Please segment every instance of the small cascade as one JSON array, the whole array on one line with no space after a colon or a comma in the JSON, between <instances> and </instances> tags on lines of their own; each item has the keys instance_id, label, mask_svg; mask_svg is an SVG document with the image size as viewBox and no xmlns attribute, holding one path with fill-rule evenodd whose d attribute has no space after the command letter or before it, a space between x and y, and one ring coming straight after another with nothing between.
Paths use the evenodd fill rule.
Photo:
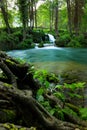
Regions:
<instances>
[{"instance_id":1,"label":"small cascade","mask_svg":"<svg viewBox=\"0 0 87 130\"><path fill-rule=\"evenodd\" d=\"M55 39L53 35L49 34L47 34L49 38L49 43L45 44L47 43L44 44L44 48L49 49L57 49L57 47L55 45Z\"/></svg>"},{"instance_id":2,"label":"small cascade","mask_svg":"<svg viewBox=\"0 0 87 130\"><path fill-rule=\"evenodd\" d=\"M35 49L36 49L40 48L37 46L40 44L36 43L35 44Z\"/></svg>"},{"instance_id":3,"label":"small cascade","mask_svg":"<svg viewBox=\"0 0 87 130\"><path fill-rule=\"evenodd\" d=\"M39 45L39 43L35 43L35 49L47 48L48 49L54 49L58 47L55 47L55 39L53 35L51 34L45 34L48 35L49 41L48 43L44 43L44 46L43 44L44 47L38 47Z\"/></svg>"},{"instance_id":4,"label":"small cascade","mask_svg":"<svg viewBox=\"0 0 87 130\"><path fill-rule=\"evenodd\" d=\"M49 34L46 34L50 37L49 38L50 43L54 43L53 44L55 43L55 39L53 35Z\"/></svg>"}]
</instances>

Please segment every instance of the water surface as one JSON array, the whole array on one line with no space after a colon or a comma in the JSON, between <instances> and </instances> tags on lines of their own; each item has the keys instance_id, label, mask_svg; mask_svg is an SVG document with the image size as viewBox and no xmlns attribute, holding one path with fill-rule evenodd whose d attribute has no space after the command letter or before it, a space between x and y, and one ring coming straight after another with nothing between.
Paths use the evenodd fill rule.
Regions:
<instances>
[{"instance_id":1,"label":"water surface","mask_svg":"<svg viewBox=\"0 0 87 130\"><path fill-rule=\"evenodd\" d=\"M34 64L35 68L41 69L45 69L51 72L56 72L54 73L61 72L71 70L81 71L84 73L82 74L87 74L87 49L83 48L76 48L78 49L72 48L59 48L51 46L49 47L50 46L42 48L34 49L21 50L17 50L9 51L8 53L9 55L15 57L15 58L19 58L26 61L27 62L32 62L30 63Z\"/></svg>"}]
</instances>

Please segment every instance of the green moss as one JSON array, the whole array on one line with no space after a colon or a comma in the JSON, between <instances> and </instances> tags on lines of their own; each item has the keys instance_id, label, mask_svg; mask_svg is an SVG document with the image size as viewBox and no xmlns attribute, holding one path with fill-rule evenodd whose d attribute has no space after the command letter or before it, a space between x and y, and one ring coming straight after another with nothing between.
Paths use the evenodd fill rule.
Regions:
<instances>
[{"instance_id":1,"label":"green moss","mask_svg":"<svg viewBox=\"0 0 87 130\"><path fill-rule=\"evenodd\" d=\"M10 87L11 89L12 85L11 84L5 83L4 84L5 87Z\"/></svg>"},{"instance_id":2,"label":"green moss","mask_svg":"<svg viewBox=\"0 0 87 130\"><path fill-rule=\"evenodd\" d=\"M4 126L3 127L7 129L8 130L26 130L28 129L24 127L18 128L13 124L6 123L2 125ZM31 127L30 130L36 130L36 128L35 127Z\"/></svg>"},{"instance_id":3,"label":"green moss","mask_svg":"<svg viewBox=\"0 0 87 130\"><path fill-rule=\"evenodd\" d=\"M19 128L19 130L26 130L26 128Z\"/></svg>"},{"instance_id":4,"label":"green moss","mask_svg":"<svg viewBox=\"0 0 87 130\"><path fill-rule=\"evenodd\" d=\"M8 130L18 130L18 128L13 124L8 124L6 123L2 125Z\"/></svg>"},{"instance_id":5,"label":"green moss","mask_svg":"<svg viewBox=\"0 0 87 130\"><path fill-rule=\"evenodd\" d=\"M5 124L7 123L3 124L3 127L7 128L5 129L10 129L10 128L9 124Z\"/></svg>"},{"instance_id":6,"label":"green moss","mask_svg":"<svg viewBox=\"0 0 87 130\"><path fill-rule=\"evenodd\" d=\"M36 128L35 127L31 127L30 130L36 130Z\"/></svg>"},{"instance_id":7,"label":"green moss","mask_svg":"<svg viewBox=\"0 0 87 130\"><path fill-rule=\"evenodd\" d=\"M6 59L6 62L11 64L14 65L14 62L9 59Z\"/></svg>"}]
</instances>

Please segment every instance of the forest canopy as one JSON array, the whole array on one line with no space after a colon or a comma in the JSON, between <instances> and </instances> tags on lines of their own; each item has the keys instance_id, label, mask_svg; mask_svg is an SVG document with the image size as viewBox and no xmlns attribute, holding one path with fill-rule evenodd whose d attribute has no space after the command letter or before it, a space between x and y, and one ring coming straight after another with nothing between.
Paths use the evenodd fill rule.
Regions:
<instances>
[{"instance_id":1,"label":"forest canopy","mask_svg":"<svg viewBox=\"0 0 87 130\"><path fill-rule=\"evenodd\" d=\"M61 29L69 29L69 31L80 31L85 32L87 29L87 1L85 0L49 0L44 0L44 3L43 0L1 0L0 3L0 24L1 22L0 26L3 27L8 26L7 23L8 20L9 26L13 27L16 26L23 26L27 27L28 26L33 27L37 27L50 28L51 30L51 26L54 30L56 22L58 22L58 28ZM7 17L7 21L5 20ZM41 5L39 4L42 3Z\"/></svg>"}]
</instances>

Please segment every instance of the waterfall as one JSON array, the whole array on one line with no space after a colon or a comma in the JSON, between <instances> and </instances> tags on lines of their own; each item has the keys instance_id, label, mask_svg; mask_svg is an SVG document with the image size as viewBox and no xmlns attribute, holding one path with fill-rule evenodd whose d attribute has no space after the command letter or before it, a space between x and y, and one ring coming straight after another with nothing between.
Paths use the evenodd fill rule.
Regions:
<instances>
[{"instance_id":1,"label":"waterfall","mask_svg":"<svg viewBox=\"0 0 87 130\"><path fill-rule=\"evenodd\" d=\"M49 43L46 44L45 42L44 47L47 49L57 49L57 47L55 45L55 39L53 35L51 34L47 34L49 39Z\"/></svg>"},{"instance_id":2,"label":"waterfall","mask_svg":"<svg viewBox=\"0 0 87 130\"><path fill-rule=\"evenodd\" d=\"M48 35L49 42L44 44L44 47L39 48L39 46L38 48L39 43L35 43L35 49L40 49L45 47L45 48L49 49L53 49L58 48L54 46L55 44L55 39L53 35L51 34L46 34L47 37Z\"/></svg>"},{"instance_id":3,"label":"waterfall","mask_svg":"<svg viewBox=\"0 0 87 130\"><path fill-rule=\"evenodd\" d=\"M49 38L50 43L54 43L53 44L55 43L55 39L53 35L49 34L46 34L50 37Z\"/></svg>"}]
</instances>

